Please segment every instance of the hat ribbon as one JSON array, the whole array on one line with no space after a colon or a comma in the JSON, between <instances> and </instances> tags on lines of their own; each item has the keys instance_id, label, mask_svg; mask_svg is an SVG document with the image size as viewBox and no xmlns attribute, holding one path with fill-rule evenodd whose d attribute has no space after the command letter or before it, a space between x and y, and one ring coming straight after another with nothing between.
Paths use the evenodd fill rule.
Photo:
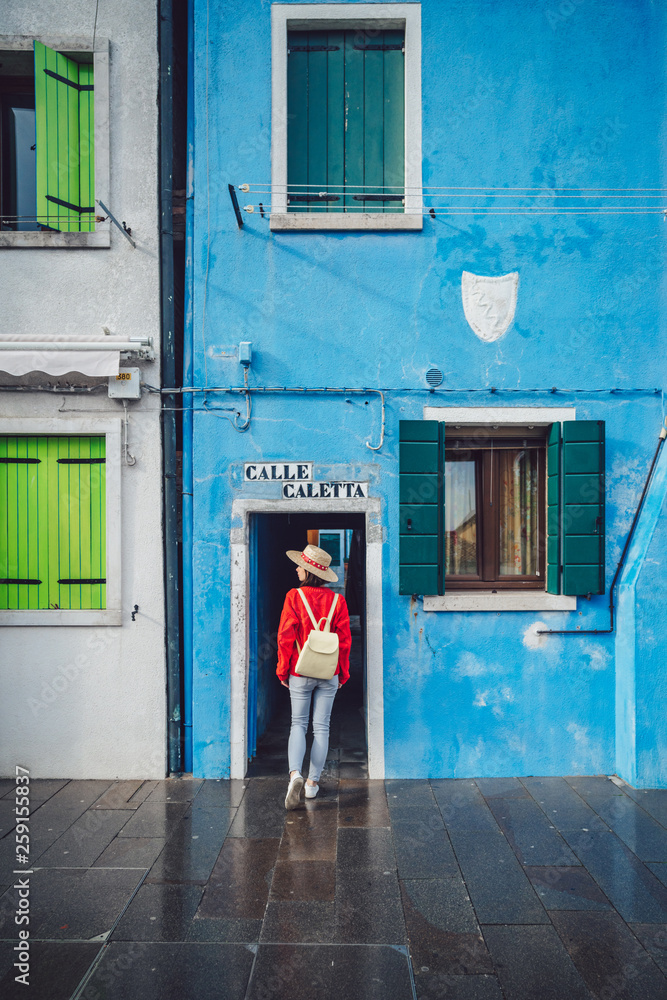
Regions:
<instances>
[{"instance_id":1,"label":"hat ribbon","mask_svg":"<svg viewBox=\"0 0 667 1000\"><path fill-rule=\"evenodd\" d=\"M316 562L312 559L307 556L302 552L301 554L303 559L308 563L313 566L321 570L326 570L328 567L325 565L320 564Z\"/></svg>"}]
</instances>

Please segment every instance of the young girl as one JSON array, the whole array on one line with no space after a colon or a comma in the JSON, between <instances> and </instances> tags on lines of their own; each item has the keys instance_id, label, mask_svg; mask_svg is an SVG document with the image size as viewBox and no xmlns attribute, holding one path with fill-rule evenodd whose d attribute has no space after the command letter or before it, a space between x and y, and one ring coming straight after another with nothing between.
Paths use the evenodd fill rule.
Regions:
<instances>
[{"instance_id":1,"label":"young girl","mask_svg":"<svg viewBox=\"0 0 667 1000\"><path fill-rule=\"evenodd\" d=\"M308 779L305 788L306 798L314 798L318 791L318 784L328 751L330 716L336 692L349 679L349 660L351 637L348 609L344 598L340 594L332 617L330 629L339 636L339 656L336 674L329 680L296 675L294 668L298 658L297 644L302 648L313 625L305 605L295 588L287 592L278 631L278 659L277 674L282 684L289 688L292 714L288 750L290 777L285 803L286 809L294 809L299 803L304 782L301 770L306 748L306 735L312 696L313 702L313 738ZM292 549L285 554L295 563L300 586L317 621L329 614L334 597L333 592L324 586L325 581L336 582L339 577L330 569L331 557L324 549L308 544L302 553Z\"/></svg>"}]
</instances>

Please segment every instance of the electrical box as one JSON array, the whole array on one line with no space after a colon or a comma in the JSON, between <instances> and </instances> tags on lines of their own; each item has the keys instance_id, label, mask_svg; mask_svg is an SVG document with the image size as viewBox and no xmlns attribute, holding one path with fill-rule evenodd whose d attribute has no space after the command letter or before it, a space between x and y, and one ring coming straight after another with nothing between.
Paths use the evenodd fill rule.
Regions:
<instances>
[{"instance_id":1,"label":"electrical box","mask_svg":"<svg viewBox=\"0 0 667 1000\"><path fill-rule=\"evenodd\" d=\"M239 342L239 357L238 359L240 364L247 368L251 365L252 357L252 342Z\"/></svg>"},{"instance_id":2,"label":"electrical box","mask_svg":"<svg viewBox=\"0 0 667 1000\"><path fill-rule=\"evenodd\" d=\"M141 369L132 367L134 368L120 368L118 375L109 376L108 383L108 396L112 398L137 399L141 397Z\"/></svg>"}]
</instances>

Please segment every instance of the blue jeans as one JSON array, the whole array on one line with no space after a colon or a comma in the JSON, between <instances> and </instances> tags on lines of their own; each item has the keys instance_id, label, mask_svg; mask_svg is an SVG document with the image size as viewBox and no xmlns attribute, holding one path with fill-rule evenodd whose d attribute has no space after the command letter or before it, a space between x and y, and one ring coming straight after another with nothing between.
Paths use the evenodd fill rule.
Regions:
<instances>
[{"instance_id":1,"label":"blue jeans","mask_svg":"<svg viewBox=\"0 0 667 1000\"><path fill-rule=\"evenodd\" d=\"M309 779L318 782L328 754L330 716L339 681L338 674L329 680L290 675L289 684L292 716L288 747L289 771L301 771L306 748L306 733L310 711L311 695L313 698L313 741L310 758Z\"/></svg>"}]
</instances>

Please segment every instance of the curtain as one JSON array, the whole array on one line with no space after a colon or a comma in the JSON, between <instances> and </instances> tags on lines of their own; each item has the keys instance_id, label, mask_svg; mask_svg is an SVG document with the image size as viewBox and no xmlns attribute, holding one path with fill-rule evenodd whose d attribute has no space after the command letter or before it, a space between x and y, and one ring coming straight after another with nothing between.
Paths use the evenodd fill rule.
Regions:
<instances>
[{"instance_id":1,"label":"curtain","mask_svg":"<svg viewBox=\"0 0 667 1000\"><path fill-rule=\"evenodd\" d=\"M445 466L445 573L457 575L477 575L477 526L475 461L446 461Z\"/></svg>"},{"instance_id":2,"label":"curtain","mask_svg":"<svg viewBox=\"0 0 667 1000\"><path fill-rule=\"evenodd\" d=\"M538 484L537 449L497 451L499 483L499 523L500 575L535 575L537 570L538 512Z\"/></svg>"}]
</instances>

